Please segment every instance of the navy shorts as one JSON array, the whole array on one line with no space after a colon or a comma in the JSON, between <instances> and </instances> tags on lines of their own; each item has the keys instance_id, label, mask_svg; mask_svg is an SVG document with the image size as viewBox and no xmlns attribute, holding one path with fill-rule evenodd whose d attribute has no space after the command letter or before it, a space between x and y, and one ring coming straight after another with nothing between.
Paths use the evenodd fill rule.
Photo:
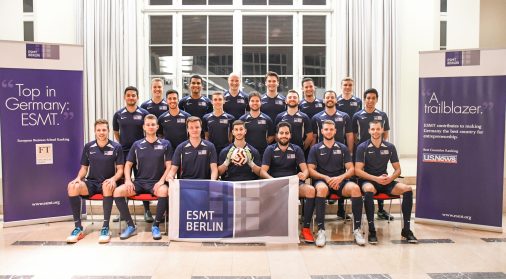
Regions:
<instances>
[{"instance_id":1,"label":"navy shorts","mask_svg":"<svg viewBox=\"0 0 506 279\"><path fill-rule=\"evenodd\" d=\"M88 191L88 195L84 195L81 197L85 198L88 198L96 194L103 194L102 187L102 183L100 183L96 181L85 180L84 182L86 185Z\"/></svg>"},{"instance_id":2,"label":"navy shorts","mask_svg":"<svg viewBox=\"0 0 506 279\"><path fill-rule=\"evenodd\" d=\"M398 182L396 181L392 181L390 184L386 185L382 185L375 182L361 179L359 179L359 184L361 188L362 192L363 192L362 188L365 183L371 183L374 187L377 192L378 193L382 193L390 195L393 189Z\"/></svg>"},{"instance_id":3,"label":"navy shorts","mask_svg":"<svg viewBox=\"0 0 506 279\"><path fill-rule=\"evenodd\" d=\"M135 190L136 194L150 194L154 195L154 185L155 185L157 181L140 181L134 180L133 183L135 187Z\"/></svg>"},{"instance_id":4,"label":"navy shorts","mask_svg":"<svg viewBox=\"0 0 506 279\"><path fill-rule=\"evenodd\" d=\"M315 187L318 183L323 183L328 187L329 191L329 195L331 194L335 194L342 197L343 196L342 192L344 188L345 185L349 182L353 182L352 180L346 179L339 184L339 188L337 190L333 189L323 180L315 180L313 184L314 184Z\"/></svg>"}]
</instances>

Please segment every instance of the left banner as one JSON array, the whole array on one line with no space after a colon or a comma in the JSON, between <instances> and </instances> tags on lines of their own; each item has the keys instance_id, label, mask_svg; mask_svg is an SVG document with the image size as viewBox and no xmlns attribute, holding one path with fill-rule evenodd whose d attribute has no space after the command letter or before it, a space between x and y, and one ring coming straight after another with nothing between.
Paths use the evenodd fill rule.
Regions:
<instances>
[{"instance_id":1,"label":"left banner","mask_svg":"<svg viewBox=\"0 0 506 279\"><path fill-rule=\"evenodd\" d=\"M83 50L82 46L0 41L0 97L2 177L3 199L4 227L60 220L72 219L66 191L67 182L74 178L79 167L80 155L84 139L83 120Z\"/></svg>"}]
</instances>

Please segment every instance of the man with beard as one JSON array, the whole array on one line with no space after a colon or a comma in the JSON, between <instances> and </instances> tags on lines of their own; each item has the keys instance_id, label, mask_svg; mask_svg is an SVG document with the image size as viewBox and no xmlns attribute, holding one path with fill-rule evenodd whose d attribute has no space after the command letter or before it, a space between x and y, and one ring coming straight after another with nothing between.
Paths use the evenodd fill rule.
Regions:
<instances>
[{"instance_id":1,"label":"man with beard","mask_svg":"<svg viewBox=\"0 0 506 279\"><path fill-rule=\"evenodd\" d=\"M400 235L410 243L417 243L417 240L410 228L410 221L413 202L413 194L411 186L394 181L401 175L401 169L395 146L384 140L384 132L382 122L378 120L374 120L368 123L370 138L360 144L357 148L356 154L355 173L360 178L359 183L364 193L364 204L369 227L368 243L375 244L378 242L374 224L374 206L373 195L377 193L385 193L389 195L403 195L401 209L403 217L403 228ZM387 170L388 162L391 162L394 172L389 176Z\"/></svg>"},{"instance_id":2,"label":"man with beard","mask_svg":"<svg viewBox=\"0 0 506 279\"><path fill-rule=\"evenodd\" d=\"M145 138L137 141L133 144L126 161L125 168L125 183L117 188L114 192L114 199L121 216L127 221L127 228L120 234L120 239L124 240L136 234L136 229L129 211L125 198L139 194L151 194L158 197L156 213L155 219L152 228L152 235L154 240L161 240L161 235L159 226L168 207L168 187L165 183L165 178L170 170L173 150L170 142L164 139L159 139L156 135L158 128L157 119L155 115L150 114L145 117L143 128L145 132ZM138 173L134 180L131 179L130 171L134 163L137 163Z\"/></svg>"},{"instance_id":3,"label":"man with beard","mask_svg":"<svg viewBox=\"0 0 506 279\"><path fill-rule=\"evenodd\" d=\"M176 90L168 90L166 94L166 98L169 108L169 110L163 114L158 118L158 122L162 129L162 134L165 139L169 140L173 147L177 147L181 143L186 140L187 140L186 121L191 115L188 113L179 109L178 104L178 99L179 95Z\"/></svg>"},{"instance_id":4,"label":"man with beard","mask_svg":"<svg viewBox=\"0 0 506 279\"><path fill-rule=\"evenodd\" d=\"M224 112L223 107L224 97L222 92L215 92L212 94L213 112L207 114L202 118L203 128L205 135L205 139L211 141L215 146L217 154L220 154L221 150L231 143L232 137L231 131L232 127L232 123L235 119L232 115Z\"/></svg>"},{"instance_id":5,"label":"man with beard","mask_svg":"<svg viewBox=\"0 0 506 279\"><path fill-rule=\"evenodd\" d=\"M267 91L261 98L262 107L262 111L267 115L268 115L271 120L274 121L277 115L282 112L286 110L285 102L285 98L277 92L279 85L279 75L275 72L269 71L265 76L265 83Z\"/></svg>"},{"instance_id":6,"label":"man with beard","mask_svg":"<svg viewBox=\"0 0 506 279\"><path fill-rule=\"evenodd\" d=\"M228 82L229 88L224 94L225 103L224 106L224 111L234 116L235 119L239 119L243 115L249 110L248 105L248 98L247 94L240 89L241 82L239 74L235 73L231 73L228 78Z\"/></svg>"},{"instance_id":7,"label":"man with beard","mask_svg":"<svg viewBox=\"0 0 506 279\"><path fill-rule=\"evenodd\" d=\"M276 125L281 122L286 122L290 123L291 127L291 133L292 137L290 142L295 144L305 151L309 149L313 139L313 136L310 118L304 113L299 110L299 96L297 92L293 89L288 91L285 101L287 106L287 111L280 113L276 118L274 124Z\"/></svg>"},{"instance_id":8,"label":"man with beard","mask_svg":"<svg viewBox=\"0 0 506 279\"><path fill-rule=\"evenodd\" d=\"M116 187L117 181L122 178L123 174L124 160L121 145L108 139L109 127L108 121L104 119L100 119L95 122L95 136L96 140L90 142L85 145L82 153L80 169L76 178L69 183L67 189L75 225L75 228L67 239L67 243L75 243L84 237L84 231L81 222L81 197L90 197L96 194L103 194L103 205L104 219L102 228L99 237L99 243L106 243L110 241L109 221L111 214L113 202L113 192Z\"/></svg>"},{"instance_id":9,"label":"man with beard","mask_svg":"<svg viewBox=\"0 0 506 279\"><path fill-rule=\"evenodd\" d=\"M257 92L250 92L249 99L249 103L250 111L241 117L239 120L245 122L246 128L248 132L246 135L246 141L250 144L257 149L261 156L268 145L273 142L275 133L274 129L274 125L270 117L265 114L261 112L261 95Z\"/></svg>"},{"instance_id":10,"label":"man with beard","mask_svg":"<svg viewBox=\"0 0 506 279\"><path fill-rule=\"evenodd\" d=\"M324 106L323 101L317 98L315 94L316 94L315 90L314 81L310 78L304 78L302 81L303 99L299 105L299 110L307 114L310 119L316 114L324 110Z\"/></svg>"},{"instance_id":11,"label":"man with beard","mask_svg":"<svg viewBox=\"0 0 506 279\"><path fill-rule=\"evenodd\" d=\"M291 135L291 128L289 123L285 122L280 122L277 126L277 143L268 146L264 153L260 173L261 178L273 178L297 175L299 179L299 197L305 198L304 209L304 221L303 228L301 233L304 241L307 243L314 243L314 238L310 228L315 202L315 190L313 186L305 184L304 181L308 178L309 174L302 149L296 145L290 143Z\"/></svg>"},{"instance_id":12,"label":"man with beard","mask_svg":"<svg viewBox=\"0 0 506 279\"><path fill-rule=\"evenodd\" d=\"M115 113L113 117L113 129L115 138L122 146L125 160L126 159L132 144L136 141L144 137L143 126L145 116L150 113L144 109L137 106L138 98L138 89L132 86L128 86L124 92L124 98L126 106ZM144 202L143 204L145 209L144 220L149 223L153 223L153 218L149 206L149 202ZM137 171L135 163L131 169L136 176ZM119 221L119 217L113 219L113 223Z\"/></svg>"},{"instance_id":13,"label":"man with beard","mask_svg":"<svg viewBox=\"0 0 506 279\"><path fill-rule=\"evenodd\" d=\"M354 224L353 233L355 241L358 245L364 245L365 241L363 237L361 229L362 209L363 204L361 191L358 185L349 179L354 175L354 168L350 153L345 145L335 141L335 123L330 120L324 120L322 127L323 141L313 146L310 151L307 163L310 175L313 180L313 184L316 190L316 197L315 201L316 213L316 221L319 229L316 240L316 245L320 247L324 246L326 241L324 221L325 215L325 199L329 193L334 193L341 197L351 197L352 209L354 220Z\"/></svg>"},{"instance_id":14,"label":"man with beard","mask_svg":"<svg viewBox=\"0 0 506 279\"><path fill-rule=\"evenodd\" d=\"M240 181L255 180L259 178L260 168L262 158L256 149L245 141L245 136L247 133L246 127L244 122L240 120L233 121L232 133L234 137L234 142L221 151L219 158L219 163L218 170L222 180L229 181ZM237 164L232 157L236 149L243 149L246 156L245 161L240 164Z\"/></svg>"},{"instance_id":15,"label":"man with beard","mask_svg":"<svg viewBox=\"0 0 506 279\"><path fill-rule=\"evenodd\" d=\"M389 127L389 123L387 114L375 108L378 101L378 93L376 89L372 88L365 91L364 94L365 108L355 113L352 119L352 127L354 135L354 142L357 146L362 143L368 140L370 137L369 130L368 132L369 123L375 120L382 122L382 127L384 127L384 131L382 136L384 140L388 140ZM394 220L394 217L387 212L384 208L384 204L382 201L378 201L378 212L377 214L379 219L388 220Z\"/></svg>"}]
</instances>

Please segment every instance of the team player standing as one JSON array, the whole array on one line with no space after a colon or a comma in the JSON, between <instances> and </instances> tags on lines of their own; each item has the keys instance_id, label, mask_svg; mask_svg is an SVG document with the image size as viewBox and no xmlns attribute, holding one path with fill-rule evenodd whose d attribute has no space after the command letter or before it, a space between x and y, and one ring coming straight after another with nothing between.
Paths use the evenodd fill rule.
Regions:
<instances>
[{"instance_id":1,"label":"team player standing","mask_svg":"<svg viewBox=\"0 0 506 279\"><path fill-rule=\"evenodd\" d=\"M410 218L413 198L411 186L394 181L400 174L400 166L394 145L387 142L389 126L386 114L376 109L379 94L374 88L364 92L365 108L361 109L363 102L352 94L353 79L343 78L341 96L330 90L325 92L323 100L317 99L313 79L305 78L302 82L303 101L299 101L299 93L290 89L285 97L278 93L279 77L275 72L267 72L265 81L267 92L262 95L256 91L246 95L240 88L240 76L233 72L228 79L229 89L225 92L212 92L212 101L202 95L202 78L197 75L190 77L190 95L180 99L176 90L168 90L163 101L163 80L152 80L152 98L141 105L144 109L137 107L138 91L134 86L126 88L124 94L126 106L114 115L114 135L120 144L107 140L108 128L103 121L95 125L96 140L85 145L78 175L67 187L76 227L66 241L75 242L85 236L80 220L80 198L99 193L104 194L104 222L99 241L108 242L110 238L108 224L113 198L127 226L119 238L126 239L137 233L124 198L141 193L152 194L158 198L156 214L152 228L153 239L161 239L159 225L168 209L168 188L172 179L203 179L240 181L297 175L300 181L299 196L304 199L304 220L301 234L304 241L322 247L326 243L325 222L325 206L328 195L332 193L351 200L354 240L359 245L364 245L361 217L364 205L368 222L368 243L378 243L373 218L374 214L373 195L379 193L402 196L403 229L401 235L411 243L418 241L410 229ZM313 211L316 216L317 233L315 240L310 229ZM97 160L93 148L98 149L106 159ZM390 161L395 171L390 175L385 171ZM341 203L337 215L347 219ZM117 188L116 183L124 175L126 181Z\"/></svg>"}]
</instances>

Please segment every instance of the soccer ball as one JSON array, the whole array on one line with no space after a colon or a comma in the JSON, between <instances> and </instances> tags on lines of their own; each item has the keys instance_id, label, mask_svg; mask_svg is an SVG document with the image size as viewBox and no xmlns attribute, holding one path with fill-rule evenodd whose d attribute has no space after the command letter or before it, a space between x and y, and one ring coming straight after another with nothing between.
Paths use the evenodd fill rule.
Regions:
<instances>
[{"instance_id":1,"label":"soccer ball","mask_svg":"<svg viewBox=\"0 0 506 279\"><path fill-rule=\"evenodd\" d=\"M236 148L233 152L231 158L232 163L233 163L238 166L240 166L244 165L247 159L245 150L242 148Z\"/></svg>"}]
</instances>

